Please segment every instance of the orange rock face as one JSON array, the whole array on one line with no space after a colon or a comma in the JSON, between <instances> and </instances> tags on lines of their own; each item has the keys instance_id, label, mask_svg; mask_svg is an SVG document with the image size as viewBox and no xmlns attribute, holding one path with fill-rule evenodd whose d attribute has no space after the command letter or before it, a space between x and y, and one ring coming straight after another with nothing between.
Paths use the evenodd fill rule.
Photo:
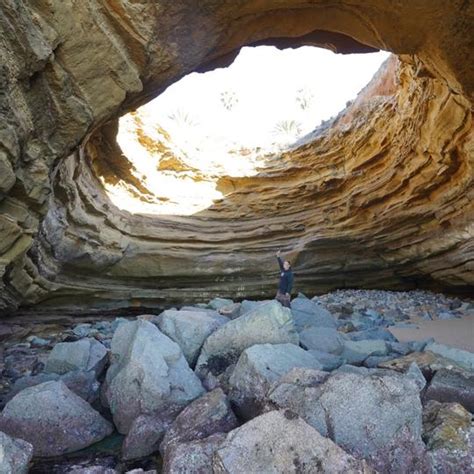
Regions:
<instances>
[{"instance_id":1,"label":"orange rock face","mask_svg":"<svg viewBox=\"0 0 474 474\"><path fill-rule=\"evenodd\" d=\"M258 1L135 2L99 0L88 2L21 2L5 0L0 7L0 85L0 309L5 313L23 304L73 308L145 305L205 299L216 294L235 297L272 295L275 284L273 253L279 248L290 253L296 272L296 287L311 294L337 287L409 288L419 286L468 292L474 288L474 216L473 197L474 135L472 123L474 84L472 33L474 5L460 0L449 2L419 0L411 2L372 1ZM277 44L282 47L315 44L343 52L385 49L396 54L346 111L281 156L267 162L254 176L218 176L218 186L224 197L194 215L173 217L130 214L115 207L104 191L104 183L119 183L145 202L154 202L160 198L142 183L116 143L117 117L151 99L186 73L229 63L241 46L251 44ZM171 153L161 166L171 172L194 173L192 164L183 164Z\"/></svg>"}]
</instances>

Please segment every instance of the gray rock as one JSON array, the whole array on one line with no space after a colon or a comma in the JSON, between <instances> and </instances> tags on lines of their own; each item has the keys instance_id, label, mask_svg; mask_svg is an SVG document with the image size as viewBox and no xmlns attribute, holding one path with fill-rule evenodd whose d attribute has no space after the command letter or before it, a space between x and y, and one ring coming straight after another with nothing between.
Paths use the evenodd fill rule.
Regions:
<instances>
[{"instance_id":1,"label":"gray rock","mask_svg":"<svg viewBox=\"0 0 474 474\"><path fill-rule=\"evenodd\" d=\"M241 304L239 303L234 303L231 305L221 307L218 311L219 313L220 314L230 319L234 319L240 316L240 310Z\"/></svg>"},{"instance_id":2,"label":"gray rock","mask_svg":"<svg viewBox=\"0 0 474 474\"><path fill-rule=\"evenodd\" d=\"M216 450L213 461L213 472L217 474L222 473L230 474L239 473L280 473L295 472L308 473L313 472L333 474L338 473L359 473L367 471L365 462L356 460L327 438L322 436L293 412L286 410L269 412L253 419L241 427L230 432L220 447Z\"/></svg>"},{"instance_id":3,"label":"gray rock","mask_svg":"<svg viewBox=\"0 0 474 474\"><path fill-rule=\"evenodd\" d=\"M299 344L299 339L295 330L290 310L281 306L276 300L257 306L250 312L222 326L214 332L206 339L197 363L196 370L203 378L208 371L216 375L225 371L228 366L236 362L241 353L247 348L253 345L268 343L272 344L287 343Z\"/></svg>"},{"instance_id":4,"label":"gray rock","mask_svg":"<svg viewBox=\"0 0 474 474\"><path fill-rule=\"evenodd\" d=\"M296 327L298 331L311 327L323 327L336 328L337 324L331 313L319 304L305 297L296 297L291 303L291 310Z\"/></svg>"},{"instance_id":5,"label":"gray rock","mask_svg":"<svg viewBox=\"0 0 474 474\"><path fill-rule=\"evenodd\" d=\"M119 474L119 471L105 466L89 466L85 467L80 465L75 465L68 468L67 474Z\"/></svg>"},{"instance_id":6,"label":"gray rock","mask_svg":"<svg viewBox=\"0 0 474 474\"><path fill-rule=\"evenodd\" d=\"M315 350L310 350L308 351L321 365L322 370L329 371L336 369L346 362L342 357Z\"/></svg>"},{"instance_id":7,"label":"gray rock","mask_svg":"<svg viewBox=\"0 0 474 474\"><path fill-rule=\"evenodd\" d=\"M293 344L264 344L253 346L243 351L229 380L230 390L230 398L236 407L237 413L245 419L249 419L261 413L264 405L266 394L271 385L283 375L295 367L315 369L321 369L321 364L308 352Z\"/></svg>"},{"instance_id":8,"label":"gray rock","mask_svg":"<svg viewBox=\"0 0 474 474\"><path fill-rule=\"evenodd\" d=\"M46 362L45 368L45 372L61 374L76 370L93 371L98 375L103 370L107 361L107 350L104 345L92 338L86 338L73 342L59 343L55 345Z\"/></svg>"},{"instance_id":9,"label":"gray rock","mask_svg":"<svg viewBox=\"0 0 474 474\"><path fill-rule=\"evenodd\" d=\"M416 363L417 362L413 362L405 373L405 375L413 380L418 387L419 391L423 390L425 387L427 382L422 372Z\"/></svg>"},{"instance_id":10,"label":"gray rock","mask_svg":"<svg viewBox=\"0 0 474 474\"><path fill-rule=\"evenodd\" d=\"M79 324L74 327L72 331L75 335L81 338L83 338L88 337L91 331L92 325L93 324L87 323L82 323L84 324Z\"/></svg>"},{"instance_id":11,"label":"gray rock","mask_svg":"<svg viewBox=\"0 0 474 474\"><path fill-rule=\"evenodd\" d=\"M410 344L408 343L393 342L389 342L388 345L389 351L400 355L406 355L412 352L412 348Z\"/></svg>"},{"instance_id":12,"label":"gray rock","mask_svg":"<svg viewBox=\"0 0 474 474\"><path fill-rule=\"evenodd\" d=\"M425 395L425 400L436 400L440 402L458 402L471 412L474 412L474 374L466 372L462 372L457 370L441 369L436 372L427 389Z\"/></svg>"},{"instance_id":13,"label":"gray rock","mask_svg":"<svg viewBox=\"0 0 474 474\"><path fill-rule=\"evenodd\" d=\"M59 381L51 381L23 390L7 403L0 417L0 429L9 435L26 440L33 445L35 456L56 456L82 449L101 440L113 431L111 424L104 419L86 402L67 388L65 384Z\"/></svg>"},{"instance_id":14,"label":"gray rock","mask_svg":"<svg viewBox=\"0 0 474 474\"><path fill-rule=\"evenodd\" d=\"M10 391L5 398L5 402L9 401L17 394L26 388L35 386L48 381L55 381L60 380L73 392L91 404L98 399L99 393L100 385L96 378L94 372L74 371L62 375L51 373L42 373L32 376L25 376L16 380Z\"/></svg>"},{"instance_id":15,"label":"gray rock","mask_svg":"<svg viewBox=\"0 0 474 474\"><path fill-rule=\"evenodd\" d=\"M51 342L50 340L35 336L31 336L27 338L27 341L30 342L32 347L44 347L48 346Z\"/></svg>"},{"instance_id":16,"label":"gray rock","mask_svg":"<svg viewBox=\"0 0 474 474\"><path fill-rule=\"evenodd\" d=\"M197 360L199 353L204 342L207 337L218 328L228 322L229 319L216 313L212 314L200 311L187 311L165 310L157 319L156 323L161 331L180 346L186 359L190 366L194 366Z\"/></svg>"},{"instance_id":17,"label":"gray rock","mask_svg":"<svg viewBox=\"0 0 474 474\"><path fill-rule=\"evenodd\" d=\"M363 340L359 341L344 341L344 349L341 355L347 362L347 363L356 365L361 363L370 356L383 356L387 355L388 351L387 343L382 340Z\"/></svg>"},{"instance_id":18,"label":"gray rock","mask_svg":"<svg viewBox=\"0 0 474 474\"><path fill-rule=\"evenodd\" d=\"M424 408L423 417L423 438L429 450L429 454L433 468L433 472L440 473L465 473L472 472L474 457L474 430L471 419L471 414L460 405L456 403L441 403L434 401L429 401Z\"/></svg>"},{"instance_id":19,"label":"gray rock","mask_svg":"<svg viewBox=\"0 0 474 474\"><path fill-rule=\"evenodd\" d=\"M9 436L2 432L0 432L0 473L5 474L26 474L28 471L28 466L33 454L33 446L29 443L21 439L16 439Z\"/></svg>"},{"instance_id":20,"label":"gray rock","mask_svg":"<svg viewBox=\"0 0 474 474\"><path fill-rule=\"evenodd\" d=\"M166 456L167 450L172 449L182 443L203 439L215 433L226 433L238 426L238 422L232 410L225 394L221 389L217 389L204 395L187 406L178 416L167 431L164 439L160 447L161 454Z\"/></svg>"},{"instance_id":21,"label":"gray rock","mask_svg":"<svg viewBox=\"0 0 474 474\"><path fill-rule=\"evenodd\" d=\"M344 338L335 328L321 327L314 327L304 329L299 333L301 346L308 350L315 350L336 355L340 355L344 348Z\"/></svg>"},{"instance_id":22,"label":"gray rock","mask_svg":"<svg viewBox=\"0 0 474 474\"><path fill-rule=\"evenodd\" d=\"M234 300L217 297L213 299L208 303L208 307L215 310L218 310L223 307L229 306L233 304L234 304Z\"/></svg>"},{"instance_id":23,"label":"gray rock","mask_svg":"<svg viewBox=\"0 0 474 474\"><path fill-rule=\"evenodd\" d=\"M204 390L200 381L189 367L179 346L156 328L152 323L142 320L136 320L119 326L114 335L111 346L112 362L107 372L104 393L104 397L112 413L115 425L120 433L126 434L129 430L134 419L143 414L150 415L168 411L175 407L183 407L202 394Z\"/></svg>"},{"instance_id":24,"label":"gray rock","mask_svg":"<svg viewBox=\"0 0 474 474\"><path fill-rule=\"evenodd\" d=\"M474 372L474 353L452 347L441 344L433 342L426 345L424 349L425 351L429 351L442 356L455 362L456 364L465 369Z\"/></svg>"},{"instance_id":25,"label":"gray rock","mask_svg":"<svg viewBox=\"0 0 474 474\"><path fill-rule=\"evenodd\" d=\"M353 341L372 340L381 340L393 342L396 342L397 340L391 333L390 331L384 329L378 328L371 329L367 329L367 330L351 332L346 335L348 339Z\"/></svg>"},{"instance_id":26,"label":"gray rock","mask_svg":"<svg viewBox=\"0 0 474 474\"><path fill-rule=\"evenodd\" d=\"M181 473L198 474L205 474L212 473L212 462L215 452L225 439L226 435L221 433L210 436L206 438L188 442L184 442L170 447L166 452L163 461L162 474L177 474Z\"/></svg>"},{"instance_id":27,"label":"gray rock","mask_svg":"<svg viewBox=\"0 0 474 474\"><path fill-rule=\"evenodd\" d=\"M270 300L257 301L247 300L243 300L241 303L240 309L240 313L239 315L241 316L249 312L254 309L258 306L262 304L268 303Z\"/></svg>"},{"instance_id":28,"label":"gray rock","mask_svg":"<svg viewBox=\"0 0 474 474\"><path fill-rule=\"evenodd\" d=\"M410 352L422 352L428 344L434 342L434 338L427 338L422 340L412 341L408 342L409 345L411 350Z\"/></svg>"},{"instance_id":29,"label":"gray rock","mask_svg":"<svg viewBox=\"0 0 474 474\"><path fill-rule=\"evenodd\" d=\"M363 363L364 366L368 368L376 368L382 363L387 362L396 358L398 356L394 355L390 355L386 356L370 356L365 359Z\"/></svg>"},{"instance_id":30,"label":"gray rock","mask_svg":"<svg viewBox=\"0 0 474 474\"><path fill-rule=\"evenodd\" d=\"M126 436L122 445L122 460L130 460L147 456L151 454L159 449L159 445L172 421L164 419L163 415L140 415L134 419L127 435Z\"/></svg>"},{"instance_id":31,"label":"gray rock","mask_svg":"<svg viewBox=\"0 0 474 474\"><path fill-rule=\"evenodd\" d=\"M395 462L390 452L396 452L398 442L413 448L404 454L400 453L396 460L397 465L404 466L414 461L416 453L420 454L424 450L421 440L421 421L422 409L419 393L419 386L414 377L394 373L371 373L367 368L363 374L341 372L339 368L337 373L333 372L323 383L317 382L313 385L296 381L281 381L273 387L268 396L270 401L277 407L289 409L297 413L324 436L331 438L336 444L356 456L366 458L382 472L392 472L390 463Z\"/></svg>"}]
</instances>

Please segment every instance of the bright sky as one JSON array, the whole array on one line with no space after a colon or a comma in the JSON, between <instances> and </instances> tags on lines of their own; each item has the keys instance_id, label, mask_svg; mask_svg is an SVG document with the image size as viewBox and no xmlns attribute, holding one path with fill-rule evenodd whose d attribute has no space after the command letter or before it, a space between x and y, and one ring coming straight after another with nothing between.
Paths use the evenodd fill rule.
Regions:
<instances>
[{"instance_id":1,"label":"bright sky","mask_svg":"<svg viewBox=\"0 0 474 474\"><path fill-rule=\"evenodd\" d=\"M389 54L384 52L354 55L338 55L324 49L309 47L281 51L273 47L243 48L231 67L200 74L194 72L171 86L157 98L140 108L137 115L128 114L120 119L118 140L123 152L134 165L136 177L154 194L146 203L136 197L126 183L103 183L111 200L119 207L134 213L169 215L190 215L207 208L216 200L224 196L216 189L219 176L253 176L265 165L265 153L276 153L317 127L322 121L334 116L344 108L370 80ZM160 166L167 157L161 150L164 143L178 159L187 166L199 169L205 179L196 179L192 171L174 172ZM149 143L156 143L156 147L144 146L140 137L146 136ZM160 133L160 126L171 136L171 143Z\"/></svg>"},{"instance_id":2,"label":"bright sky","mask_svg":"<svg viewBox=\"0 0 474 474\"><path fill-rule=\"evenodd\" d=\"M161 95L146 106L161 125L170 132L178 146L190 141L196 145L209 135L214 145L232 143L245 147L268 147L273 143L287 143L292 137L277 132L278 124L284 121L294 121L299 125L300 133L295 133L296 138L310 132L323 121L343 110L347 101L355 98L357 94L370 80L389 54L385 52L347 55L335 54L328 50L314 47L281 50L268 46L243 48L233 64L228 67L201 74L192 73L170 87ZM231 110L227 110L222 101L223 95L236 100ZM297 97L310 99L308 107L303 111ZM169 118L174 114L179 120Z\"/></svg>"}]
</instances>

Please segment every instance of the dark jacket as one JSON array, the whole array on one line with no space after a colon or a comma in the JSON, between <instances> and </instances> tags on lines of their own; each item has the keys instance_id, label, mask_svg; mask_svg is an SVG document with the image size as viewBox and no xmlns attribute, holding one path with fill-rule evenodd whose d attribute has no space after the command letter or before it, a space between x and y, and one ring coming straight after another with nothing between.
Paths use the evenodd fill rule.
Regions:
<instances>
[{"instance_id":1,"label":"dark jacket","mask_svg":"<svg viewBox=\"0 0 474 474\"><path fill-rule=\"evenodd\" d=\"M277 257L280 269L279 291L284 294L290 294L292 289L294 277L291 268L285 271L283 266L283 262L281 258Z\"/></svg>"}]
</instances>

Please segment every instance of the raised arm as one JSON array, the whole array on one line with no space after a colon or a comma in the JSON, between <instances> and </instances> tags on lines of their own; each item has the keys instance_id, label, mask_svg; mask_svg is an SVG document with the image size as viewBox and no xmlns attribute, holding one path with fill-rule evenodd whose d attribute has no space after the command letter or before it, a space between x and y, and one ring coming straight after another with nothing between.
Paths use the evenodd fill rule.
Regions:
<instances>
[{"instance_id":1,"label":"raised arm","mask_svg":"<svg viewBox=\"0 0 474 474\"><path fill-rule=\"evenodd\" d=\"M276 257L278 261L281 272L282 271L284 270L283 266L283 262L280 256L280 252L279 250L276 254Z\"/></svg>"}]
</instances>

